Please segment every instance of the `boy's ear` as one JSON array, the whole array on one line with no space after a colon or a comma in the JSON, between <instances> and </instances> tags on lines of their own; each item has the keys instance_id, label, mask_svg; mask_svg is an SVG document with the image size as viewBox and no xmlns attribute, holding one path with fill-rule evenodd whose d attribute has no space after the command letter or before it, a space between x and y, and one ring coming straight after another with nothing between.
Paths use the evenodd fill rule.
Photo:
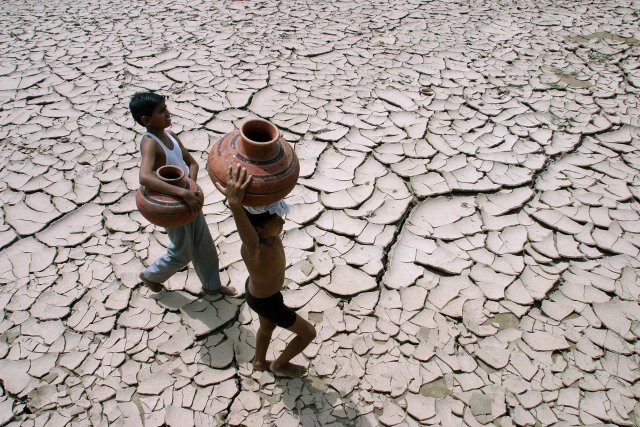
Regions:
<instances>
[{"instance_id":1,"label":"boy's ear","mask_svg":"<svg viewBox=\"0 0 640 427\"><path fill-rule=\"evenodd\" d=\"M150 117L148 116L141 116L140 120L143 126L148 126L150 119Z\"/></svg>"}]
</instances>

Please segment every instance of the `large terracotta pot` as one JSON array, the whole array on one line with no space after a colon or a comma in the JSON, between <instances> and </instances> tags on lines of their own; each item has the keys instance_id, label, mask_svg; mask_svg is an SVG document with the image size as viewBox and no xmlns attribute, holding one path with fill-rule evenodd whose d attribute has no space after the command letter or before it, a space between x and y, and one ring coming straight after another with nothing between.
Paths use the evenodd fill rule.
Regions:
<instances>
[{"instance_id":1,"label":"large terracotta pot","mask_svg":"<svg viewBox=\"0 0 640 427\"><path fill-rule=\"evenodd\" d=\"M243 204L249 206L262 206L282 199L293 190L299 175L299 163L296 155L292 148L281 136L276 126L264 119L249 119L238 130L226 135L214 144L209 152L207 164L207 170L212 181L220 183L224 187L227 181L228 166L239 164L247 169L248 174L253 176L252 182L246 190Z\"/></svg>"},{"instance_id":2,"label":"large terracotta pot","mask_svg":"<svg viewBox=\"0 0 640 427\"><path fill-rule=\"evenodd\" d=\"M187 204L180 197L164 194L148 189L141 185L136 194L136 204L139 211L148 221L156 225L168 228L181 226L190 223L196 218L199 213L191 213ZM196 182L185 176L183 171L180 167L172 165L166 165L159 168L156 173L159 178L166 182L183 188L187 188L191 191L197 191L200 199L203 203L204 199L203 192Z\"/></svg>"}]
</instances>

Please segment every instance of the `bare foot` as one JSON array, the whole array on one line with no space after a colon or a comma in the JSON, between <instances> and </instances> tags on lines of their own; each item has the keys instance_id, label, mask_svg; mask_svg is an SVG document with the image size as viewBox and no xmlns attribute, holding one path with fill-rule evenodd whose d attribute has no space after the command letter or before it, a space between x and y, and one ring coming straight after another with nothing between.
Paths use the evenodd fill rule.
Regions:
<instances>
[{"instance_id":1,"label":"bare foot","mask_svg":"<svg viewBox=\"0 0 640 427\"><path fill-rule=\"evenodd\" d=\"M152 292L158 292L164 289L164 287L161 283L153 282L145 278L144 274L140 273L139 277L143 284L149 288Z\"/></svg>"},{"instance_id":2,"label":"bare foot","mask_svg":"<svg viewBox=\"0 0 640 427\"><path fill-rule=\"evenodd\" d=\"M237 295L237 292L235 288L227 286L221 286L221 288L213 290L205 289L201 290L204 295L215 295L219 293L225 296L233 296Z\"/></svg>"},{"instance_id":3,"label":"bare foot","mask_svg":"<svg viewBox=\"0 0 640 427\"><path fill-rule=\"evenodd\" d=\"M296 378L304 376L308 370L302 366L295 364L289 362L283 365L278 367L274 366L275 362L270 365L271 371L274 375L292 378Z\"/></svg>"},{"instance_id":4,"label":"bare foot","mask_svg":"<svg viewBox=\"0 0 640 427\"><path fill-rule=\"evenodd\" d=\"M265 362L253 361L253 367L255 371L270 371L270 366L272 362L272 361L267 360L263 361Z\"/></svg>"},{"instance_id":5,"label":"bare foot","mask_svg":"<svg viewBox=\"0 0 640 427\"><path fill-rule=\"evenodd\" d=\"M236 296L237 294L237 292L235 288L228 286L222 286L220 289L220 293L226 296Z\"/></svg>"}]
</instances>

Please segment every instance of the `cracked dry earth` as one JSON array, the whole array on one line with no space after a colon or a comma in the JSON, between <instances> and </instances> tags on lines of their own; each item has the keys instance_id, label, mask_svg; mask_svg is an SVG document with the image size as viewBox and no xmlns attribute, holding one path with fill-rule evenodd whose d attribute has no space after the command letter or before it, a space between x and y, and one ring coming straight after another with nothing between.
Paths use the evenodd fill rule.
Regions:
<instances>
[{"instance_id":1,"label":"cracked dry earth","mask_svg":"<svg viewBox=\"0 0 640 427\"><path fill-rule=\"evenodd\" d=\"M640 422L639 350L640 146L639 2L523 1L266 2L193 0L162 3L126 1L3 1L0 42L0 381L0 426L114 425L375 426L516 426L633 425ZM241 288L246 276L232 217L203 170L210 145L250 115L274 121L294 147L302 164L299 184L287 200L293 206L286 225L286 302L315 324L319 335L297 360L309 368L306 379L285 380L251 370L257 320L242 298L197 299L200 284L192 269L180 272L168 284L171 291L153 294L139 285L138 273L168 245L165 232L144 220L135 208L141 130L126 110L130 95L143 88L169 94L174 126L202 166L199 181L206 194L204 213L220 253L223 282ZM291 334L278 330L269 356L280 352Z\"/></svg>"}]
</instances>

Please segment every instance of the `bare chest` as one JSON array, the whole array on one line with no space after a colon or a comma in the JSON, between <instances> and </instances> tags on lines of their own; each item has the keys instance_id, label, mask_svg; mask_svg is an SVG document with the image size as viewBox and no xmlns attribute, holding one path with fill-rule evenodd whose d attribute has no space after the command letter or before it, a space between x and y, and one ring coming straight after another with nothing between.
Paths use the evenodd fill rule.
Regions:
<instances>
[{"instance_id":1,"label":"bare chest","mask_svg":"<svg viewBox=\"0 0 640 427\"><path fill-rule=\"evenodd\" d=\"M285 262L285 253L281 242L277 242L276 244L272 245L261 244L259 256L251 259L244 259L250 274L254 283L260 282L264 284L275 285L281 285L284 278Z\"/></svg>"},{"instance_id":2,"label":"bare chest","mask_svg":"<svg viewBox=\"0 0 640 427\"><path fill-rule=\"evenodd\" d=\"M260 264L267 266L271 266L275 269L280 269L284 270L285 260L285 255L284 248L281 242L279 240L277 243L271 244L260 244Z\"/></svg>"}]
</instances>

